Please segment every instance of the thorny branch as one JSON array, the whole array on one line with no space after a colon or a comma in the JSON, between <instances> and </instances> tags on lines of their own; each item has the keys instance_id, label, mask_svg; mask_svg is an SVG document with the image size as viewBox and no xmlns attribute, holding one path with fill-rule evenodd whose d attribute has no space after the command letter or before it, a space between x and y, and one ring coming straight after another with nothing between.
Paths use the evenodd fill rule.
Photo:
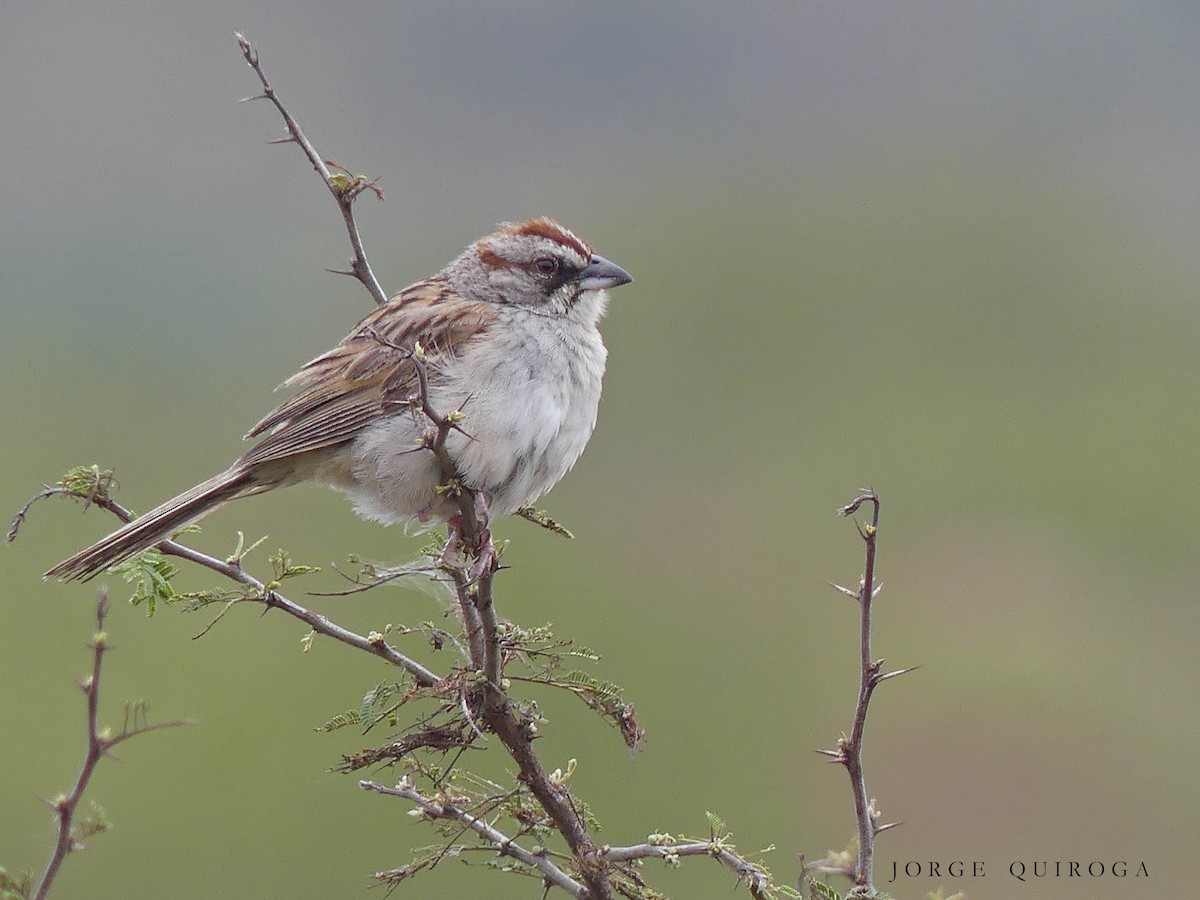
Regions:
<instances>
[{"instance_id":1,"label":"thorny branch","mask_svg":"<svg viewBox=\"0 0 1200 900\"><path fill-rule=\"evenodd\" d=\"M245 59L262 83L262 93L245 100L266 99L271 101L284 119L289 135L271 143L284 143L293 142L299 145L332 194L342 214L354 253L350 272L335 272L356 277L370 293L377 305L386 304L387 297L369 264L352 209L354 200L365 190L372 190L381 201L384 195L377 183L378 179L369 180L362 176L356 176L338 163L325 161L304 134L298 123L286 109L269 83L261 66L258 51L241 33L235 32L235 37ZM340 170L336 175L330 171L330 166Z\"/></svg>"},{"instance_id":2,"label":"thorny branch","mask_svg":"<svg viewBox=\"0 0 1200 900\"><path fill-rule=\"evenodd\" d=\"M82 766L71 792L48 803L54 811L57 827L57 841L33 896L34 900L46 898L63 862L70 853L83 848L82 839L104 829L103 823L89 829L77 830L75 826L78 806L98 764L116 745L144 733L188 724L182 719L151 724L146 721L144 702L127 706L125 721L121 731L113 736L98 725L99 696L103 657L109 647L104 625L109 605L107 594L101 589L96 608L96 628L91 645L93 656L91 675L80 684L86 698L87 712L87 748Z\"/></svg>"},{"instance_id":3,"label":"thorny branch","mask_svg":"<svg viewBox=\"0 0 1200 900\"><path fill-rule=\"evenodd\" d=\"M857 857L853 867L835 864L828 860L814 861L805 870L844 875L856 882L848 897L874 897L873 860L875 839L880 833L901 823L878 824L879 813L874 800L868 798L862 762L863 739L870 700L876 686L883 681L915 670L915 666L881 674L884 659L873 659L871 647L872 605L881 587L875 584L875 568L880 501L875 491L865 490L838 511L843 516L853 516L865 502L873 505L870 524L855 523L865 545L864 573L857 591L838 585L832 585L840 592L854 598L860 606L860 684L850 737L842 734L835 750L817 750L846 768L851 782L857 826Z\"/></svg>"}]
</instances>

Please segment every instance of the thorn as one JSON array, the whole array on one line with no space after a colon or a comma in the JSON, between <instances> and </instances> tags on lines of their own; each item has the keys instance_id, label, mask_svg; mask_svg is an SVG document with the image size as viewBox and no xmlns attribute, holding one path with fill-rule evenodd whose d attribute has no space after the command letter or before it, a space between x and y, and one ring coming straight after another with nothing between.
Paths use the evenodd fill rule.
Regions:
<instances>
[{"instance_id":1,"label":"thorn","mask_svg":"<svg viewBox=\"0 0 1200 900\"><path fill-rule=\"evenodd\" d=\"M830 581L826 583L838 592L842 593L851 598L857 600L859 596L858 592L833 582Z\"/></svg>"},{"instance_id":2,"label":"thorn","mask_svg":"<svg viewBox=\"0 0 1200 900\"><path fill-rule=\"evenodd\" d=\"M487 741L486 737L476 724L470 712L466 702L466 694L464 692L460 694L460 705L468 723L477 736L483 741Z\"/></svg>"},{"instance_id":3,"label":"thorn","mask_svg":"<svg viewBox=\"0 0 1200 900\"><path fill-rule=\"evenodd\" d=\"M872 599L876 598L882 589L883 583L881 582L877 585L876 585L872 591Z\"/></svg>"},{"instance_id":4,"label":"thorn","mask_svg":"<svg viewBox=\"0 0 1200 900\"><path fill-rule=\"evenodd\" d=\"M337 270L326 267L325 271L332 274L352 277L356 278L358 277L355 272L346 270Z\"/></svg>"},{"instance_id":5,"label":"thorn","mask_svg":"<svg viewBox=\"0 0 1200 900\"><path fill-rule=\"evenodd\" d=\"M904 821L896 821L879 826L874 829L874 833L877 835L885 831L904 824Z\"/></svg>"},{"instance_id":6,"label":"thorn","mask_svg":"<svg viewBox=\"0 0 1200 900\"><path fill-rule=\"evenodd\" d=\"M242 103L256 101L256 100L271 99L266 93L262 93L242 98L236 102Z\"/></svg>"},{"instance_id":7,"label":"thorn","mask_svg":"<svg viewBox=\"0 0 1200 900\"><path fill-rule=\"evenodd\" d=\"M270 140L266 142L269 145L273 145L291 143L296 143L296 138L292 135L281 138Z\"/></svg>"},{"instance_id":8,"label":"thorn","mask_svg":"<svg viewBox=\"0 0 1200 900\"><path fill-rule=\"evenodd\" d=\"M476 440L475 436L468 432L458 424L449 424L449 430L455 431L465 436L469 441L473 442Z\"/></svg>"},{"instance_id":9,"label":"thorn","mask_svg":"<svg viewBox=\"0 0 1200 900\"><path fill-rule=\"evenodd\" d=\"M909 667L889 672L879 676L876 680L876 683L908 673L920 668L920 665L915 665Z\"/></svg>"}]
</instances>

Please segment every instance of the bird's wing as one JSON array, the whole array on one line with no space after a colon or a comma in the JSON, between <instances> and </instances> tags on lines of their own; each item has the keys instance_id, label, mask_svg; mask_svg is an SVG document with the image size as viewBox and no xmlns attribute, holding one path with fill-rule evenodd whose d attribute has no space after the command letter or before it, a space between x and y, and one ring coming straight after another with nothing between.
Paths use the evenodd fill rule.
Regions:
<instances>
[{"instance_id":1,"label":"bird's wing","mask_svg":"<svg viewBox=\"0 0 1200 900\"><path fill-rule=\"evenodd\" d=\"M411 349L420 342L433 369L439 356L455 354L465 343L477 338L495 319L495 310L490 304L453 297L442 280L436 278L414 284L364 318L352 332L335 347L313 360L280 386L299 388L298 392L257 423L246 437L266 436L239 459L239 464L250 467L350 441L367 424L406 406L418 389Z\"/></svg>"}]
</instances>

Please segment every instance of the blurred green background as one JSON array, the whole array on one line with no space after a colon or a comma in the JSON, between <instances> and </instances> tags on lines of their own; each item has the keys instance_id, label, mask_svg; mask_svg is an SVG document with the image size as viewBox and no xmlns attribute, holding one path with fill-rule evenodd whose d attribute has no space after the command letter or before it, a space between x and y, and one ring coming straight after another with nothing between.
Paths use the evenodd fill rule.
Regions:
<instances>
[{"instance_id":1,"label":"blurred green background","mask_svg":"<svg viewBox=\"0 0 1200 900\"><path fill-rule=\"evenodd\" d=\"M895 860L984 860L985 879L913 879L888 887L909 899L941 885L977 897L1117 898L1188 895L1197 803L1197 441L1200 201L1200 10L1183 3L385 3L12 2L0 5L0 453L5 511L78 462L116 467L123 502L142 510L226 465L247 426L276 401L269 389L348 330L371 302L357 284L324 273L349 255L338 213L296 148L265 146L283 127L268 105L235 103L256 87L231 38L235 27L259 44L268 75L324 154L382 179L388 202L361 201L360 219L377 273L390 291L431 273L497 221L544 213L563 219L638 278L615 294L605 329L612 355L599 428L582 462L546 503L579 537L570 544L519 521L499 529L512 543L498 591L502 614L526 624L545 622L606 655L597 673L624 684L650 737L636 758L581 705L541 696L553 720L540 746L549 767L580 758L575 784L606 825L600 840L628 844L655 830L704 832L706 808L725 816L743 849L777 844L768 861L785 878L853 832L847 778L812 753L848 727L855 689L855 612L825 581L857 581L861 542L833 510L868 483L884 496L876 653L921 671L880 689L868 728L867 777L886 817L907 823L879 841L881 882ZM111 722L126 698L147 696L157 717L194 717L198 727L140 738L99 770L92 792L118 826L65 866L56 897L369 897L370 872L400 864L431 836L393 803L325 770L361 739L310 731L388 674L377 662L325 641L301 655L299 623L238 608L202 642L188 640L208 619L115 606L104 701ZM85 670L94 587L42 584L43 569L111 529L106 514L49 502L34 509L19 542L0 553L0 863L40 868L53 834L39 798L68 787L82 754L82 701L71 680ZM420 542L356 520L338 495L299 487L221 511L196 541L225 554L239 528L310 563L411 557ZM429 597L399 589L311 603L360 631L437 615ZM452 862L401 887L396 897L538 896L532 883ZM1151 877L1012 880L1012 860L1145 861ZM649 866L651 881L676 897L727 897L733 878L704 859L675 872ZM181 582L196 589L214 580L189 570Z\"/></svg>"}]
</instances>

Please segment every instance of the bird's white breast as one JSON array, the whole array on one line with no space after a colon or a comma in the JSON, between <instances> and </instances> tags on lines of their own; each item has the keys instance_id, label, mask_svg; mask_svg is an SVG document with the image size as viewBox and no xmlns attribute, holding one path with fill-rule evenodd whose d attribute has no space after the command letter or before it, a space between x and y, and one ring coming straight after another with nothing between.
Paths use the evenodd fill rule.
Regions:
<instances>
[{"instance_id":1,"label":"bird's white breast","mask_svg":"<svg viewBox=\"0 0 1200 900\"><path fill-rule=\"evenodd\" d=\"M465 344L454 357L430 358L430 403L440 415L461 408L463 433L451 432L446 447L468 485L489 492L492 516L504 516L538 499L567 473L582 453L595 426L606 354L594 317L551 317L518 307L501 307L499 319L486 337ZM428 423L419 413L401 412L369 425L347 448L350 478L331 479L350 495L360 515L387 523L444 521L454 510L448 499L434 491L440 477L434 454L416 446Z\"/></svg>"}]
</instances>

